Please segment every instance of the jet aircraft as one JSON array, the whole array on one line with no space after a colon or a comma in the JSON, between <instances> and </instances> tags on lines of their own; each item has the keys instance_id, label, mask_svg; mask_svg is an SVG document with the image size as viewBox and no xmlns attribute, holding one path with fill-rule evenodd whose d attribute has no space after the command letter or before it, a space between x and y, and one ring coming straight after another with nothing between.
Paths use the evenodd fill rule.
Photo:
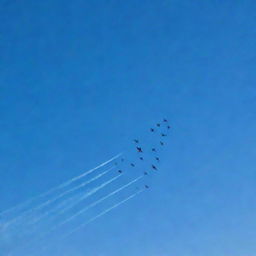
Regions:
<instances>
[{"instance_id":1,"label":"jet aircraft","mask_svg":"<svg viewBox=\"0 0 256 256\"><path fill-rule=\"evenodd\" d=\"M157 170L157 167L154 165L152 165L152 168L155 170Z\"/></svg>"},{"instance_id":2,"label":"jet aircraft","mask_svg":"<svg viewBox=\"0 0 256 256\"><path fill-rule=\"evenodd\" d=\"M141 147L136 147L138 152L141 153L143 152Z\"/></svg>"}]
</instances>

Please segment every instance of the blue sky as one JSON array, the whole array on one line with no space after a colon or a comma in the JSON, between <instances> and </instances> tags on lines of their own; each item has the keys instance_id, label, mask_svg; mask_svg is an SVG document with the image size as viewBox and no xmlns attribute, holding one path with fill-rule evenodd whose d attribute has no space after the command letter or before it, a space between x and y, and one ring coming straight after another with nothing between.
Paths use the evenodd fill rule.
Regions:
<instances>
[{"instance_id":1,"label":"blue sky","mask_svg":"<svg viewBox=\"0 0 256 256\"><path fill-rule=\"evenodd\" d=\"M255 203L256 181L255 165L256 91L255 83L256 1L224 1L212 0L196 2L191 0L157 1L148 0L142 1L84 1L80 0L6 1L0 0L0 166L1 179L0 183L1 211L42 192L106 160L119 152L131 149L131 138L143 136L150 126L164 117L168 117L173 126L169 145L163 153L161 171L152 178L150 190L93 223L70 238L69 242L56 245L51 255L74 256L86 255L95 256L140 255L155 256L254 255L256 250L256 207Z\"/></svg>"}]
</instances>

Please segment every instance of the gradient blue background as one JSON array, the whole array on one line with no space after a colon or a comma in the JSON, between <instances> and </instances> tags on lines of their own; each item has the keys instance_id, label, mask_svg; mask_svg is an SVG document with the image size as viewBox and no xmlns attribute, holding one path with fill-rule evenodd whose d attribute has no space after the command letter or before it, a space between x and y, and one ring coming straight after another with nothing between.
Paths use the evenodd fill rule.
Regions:
<instances>
[{"instance_id":1,"label":"gradient blue background","mask_svg":"<svg viewBox=\"0 0 256 256\"><path fill-rule=\"evenodd\" d=\"M121 1L43 0L6 1L0 0L0 190L1 210L8 208L92 167L129 147L130 139L141 136L151 125L164 117L168 117L174 127L170 139L170 145L163 154L161 172L154 176L152 189L93 223L61 245L51 255L74 256L86 255L95 256L135 256L139 255L156 256L243 256L256 255L256 179L255 160L256 74L255 70L256 52L256 2L252 0L236 1L209 0L205 1L180 0L166 1Z\"/></svg>"}]
</instances>

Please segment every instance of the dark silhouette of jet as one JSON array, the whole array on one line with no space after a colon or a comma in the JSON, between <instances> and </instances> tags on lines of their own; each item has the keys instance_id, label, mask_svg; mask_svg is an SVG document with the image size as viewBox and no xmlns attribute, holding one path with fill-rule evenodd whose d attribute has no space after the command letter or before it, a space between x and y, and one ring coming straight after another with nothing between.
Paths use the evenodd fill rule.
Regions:
<instances>
[{"instance_id":1,"label":"dark silhouette of jet","mask_svg":"<svg viewBox=\"0 0 256 256\"><path fill-rule=\"evenodd\" d=\"M147 185L145 185L145 188L148 189L150 187Z\"/></svg>"},{"instance_id":2,"label":"dark silhouette of jet","mask_svg":"<svg viewBox=\"0 0 256 256\"><path fill-rule=\"evenodd\" d=\"M134 139L134 141L137 145L139 142L139 140L138 139Z\"/></svg>"},{"instance_id":3,"label":"dark silhouette of jet","mask_svg":"<svg viewBox=\"0 0 256 256\"><path fill-rule=\"evenodd\" d=\"M168 122L168 120L167 119L163 119L164 122Z\"/></svg>"},{"instance_id":4,"label":"dark silhouette of jet","mask_svg":"<svg viewBox=\"0 0 256 256\"><path fill-rule=\"evenodd\" d=\"M119 173L122 173L122 170L118 170Z\"/></svg>"},{"instance_id":5,"label":"dark silhouette of jet","mask_svg":"<svg viewBox=\"0 0 256 256\"><path fill-rule=\"evenodd\" d=\"M161 133L162 138L163 137L166 137L167 135L163 133Z\"/></svg>"},{"instance_id":6,"label":"dark silhouette of jet","mask_svg":"<svg viewBox=\"0 0 256 256\"><path fill-rule=\"evenodd\" d=\"M152 132L154 132L154 129L152 128L149 130Z\"/></svg>"},{"instance_id":7,"label":"dark silhouette of jet","mask_svg":"<svg viewBox=\"0 0 256 256\"><path fill-rule=\"evenodd\" d=\"M140 157L140 160L144 160L143 157Z\"/></svg>"},{"instance_id":8,"label":"dark silhouette of jet","mask_svg":"<svg viewBox=\"0 0 256 256\"><path fill-rule=\"evenodd\" d=\"M160 125L161 124L157 123L157 127L160 127Z\"/></svg>"},{"instance_id":9,"label":"dark silhouette of jet","mask_svg":"<svg viewBox=\"0 0 256 256\"><path fill-rule=\"evenodd\" d=\"M152 168L155 170L157 170L157 167L154 165L152 165Z\"/></svg>"},{"instance_id":10,"label":"dark silhouette of jet","mask_svg":"<svg viewBox=\"0 0 256 256\"><path fill-rule=\"evenodd\" d=\"M136 147L138 152L141 153L143 152L141 147Z\"/></svg>"},{"instance_id":11,"label":"dark silhouette of jet","mask_svg":"<svg viewBox=\"0 0 256 256\"><path fill-rule=\"evenodd\" d=\"M156 152L156 149L154 148L151 149L153 150L151 151Z\"/></svg>"},{"instance_id":12,"label":"dark silhouette of jet","mask_svg":"<svg viewBox=\"0 0 256 256\"><path fill-rule=\"evenodd\" d=\"M133 163L129 164L133 167L135 167L135 165Z\"/></svg>"},{"instance_id":13,"label":"dark silhouette of jet","mask_svg":"<svg viewBox=\"0 0 256 256\"><path fill-rule=\"evenodd\" d=\"M159 162L160 161L159 157L155 157L155 159Z\"/></svg>"},{"instance_id":14,"label":"dark silhouette of jet","mask_svg":"<svg viewBox=\"0 0 256 256\"><path fill-rule=\"evenodd\" d=\"M160 143L163 147L164 143L161 141L160 142Z\"/></svg>"},{"instance_id":15,"label":"dark silhouette of jet","mask_svg":"<svg viewBox=\"0 0 256 256\"><path fill-rule=\"evenodd\" d=\"M172 128L168 125L167 128L168 129Z\"/></svg>"}]
</instances>

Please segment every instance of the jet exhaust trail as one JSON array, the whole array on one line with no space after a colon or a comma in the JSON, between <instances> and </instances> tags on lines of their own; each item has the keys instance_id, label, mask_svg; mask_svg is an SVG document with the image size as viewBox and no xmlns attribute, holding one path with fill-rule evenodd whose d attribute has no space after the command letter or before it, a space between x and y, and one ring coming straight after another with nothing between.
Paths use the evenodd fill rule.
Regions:
<instances>
[{"instance_id":1,"label":"jet exhaust trail","mask_svg":"<svg viewBox=\"0 0 256 256\"><path fill-rule=\"evenodd\" d=\"M49 200L42 204L34 208L29 210L30 212L34 211L39 210L46 206L63 197L66 195L71 193L83 187L84 187L94 181L105 175L115 168L116 167L112 167L107 170L103 172L89 180L75 187L71 188L71 189L64 192L58 196L50 200ZM41 220L44 217L48 215L48 212L45 213L45 214L32 222L31 224L34 224Z\"/></svg>"},{"instance_id":2,"label":"jet exhaust trail","mask_svg":"<svg viewBox=\"0 0 256 256\"><path fill-rule=\"evenodd\" d=\"M133 198L144 191L146 190L144 189L142 189L138 191L127 197L121 201L115 204L111 207L103 211L97 215L90 219L86 222L82 224L70 232L66 235L61 238L64 239L68 237L74 233L81 229L90 223L94 221L100 217L104 215L113 210L127 201Z\"/></svg>"},{"instance_id":3,"label":"jet exhaust trail","mask_svg":"<svg viewBox=\"0 0 256 256\"><path fill-rule=\"evenodd\" d=\"M45 202L40 205L28 210L24 212L20 215L18 216L14 219L10 221L5 224L6 226L7 227L12 224L16 222L24 217L25 217L29 214L35 211L39 210L55 201L64 196L88 184L106 174L111 171L115 167L111 167L111 168L104 172L91 179L90 180L79 185L63 193L56 197Z\"/></svg>"},{"instance_id":4,"label":"jet exhaust trail","mask_svg":"<svg viewBox=\"0 0 256 256\"><path fill-rule=\"evenodd\" d=\"M78 201L73 204L72 204L65 208L57 214L62 214L68 210L72 208L77 204L86 199L90 196L94 194L98 191L103 188L109 184L113 182L121 176L124 174L118 174L118 175L103 183L97 187L88 192L79 199L78 200Z\"/></svg>"},{"instance_id":5,"label":"jet exhaust trail","mask_svg":"<svg viewBox=\"0 0 256 256\"><path fill-rule=\"evenodd\" d=\"M120 153L115 156L99 165L85 172L80 175L73 178L47 191L28 200L13 207L3 211L0 214L0 216L3 216L13 211L26 206L30 204L30 203L43 197L47 196L56 191L65 187L69 185L75 181L80 179L88 175L98 169L106 165L114 160L118 158L123 154L121 153Z\"/></svg>"},{"instance_id":6,"label":"jet exhaust trail","mask_svg":"<svg viewBox=\"0 0 256 256\"><path fill-rule=\"evenodd\" d=\"M76 204L83 200L84 200L95 193L109 184L113 182L121 176L124 174L119 174L114 177L110 179L94 189L93 189L81 197L78 202L74 203ZM42 236L34 240L42 239L45 235L46 235L53 231L54 231L57 226L55 227L54 227L49 231L48 231L41 235ZM59 215L68 209L73 207L75 205L71 205L73 206L67 208L63 211L59 213L56 213ZM30 245L27 246L30 247Z\"/></svg>"},{"instance_id":7,"label":"jet exhaust trail","mask_svg":"<svg viewBox=\"0 0 256 256\"><path fill-rule=\"evenodd\" d=\"M53 231L58 228L67 223L71 221L75 218L86 212L86 211L102 202L108 198L116 194L129 186L133 184L144 177L144 175L142 175L138 177L124 185L113 191L105 196L94 202L89 205L70 217L64 221L55 226L51 231Z\"/></svg>"}]
</instances>

